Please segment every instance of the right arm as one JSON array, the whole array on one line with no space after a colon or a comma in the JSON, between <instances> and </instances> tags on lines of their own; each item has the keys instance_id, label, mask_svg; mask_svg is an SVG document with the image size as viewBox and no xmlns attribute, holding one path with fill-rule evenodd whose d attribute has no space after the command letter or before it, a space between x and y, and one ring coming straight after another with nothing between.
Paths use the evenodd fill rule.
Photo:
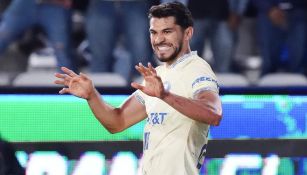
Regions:
<instances>
[{"instance_id":1,"label":"right arm","mask_svg":"<svg viewBox=\"0 0 307 175\"><path fill-rule=\"evenodd\" d=\"M98 93L96 89L95 92L93 96L87 100L88 103L92 111L95 116L99 121L108 131L112 133L116 133L121 131L137 123L146 118L147 115L144 106L137 100L135 96L130 96L123 104L120 108L115 108L105 103L101 98L99 93Z\"/></svg>"},{"instance_id":2,"label":"right arm","mask_svg":"<svg viewBox=\"0 0 307 175\"><path fill-rule=\"evenodd\" d=\"M132 96L125 101L121 107L117 108L111 106L104 102L101 97L99 93L95 88L90 78L81 72L79 75L68 69L63 66L62 70L65 74L56 73L55 76L59 79L54 82L61 85L66 86L59 92L60 94L69 93L78 97L86 99L93 113L98 120L109 132L114 133L119 132L137 123L146 118L146 114L145 107L135 98L137 97Z\"/></svg>"}]
</instances>

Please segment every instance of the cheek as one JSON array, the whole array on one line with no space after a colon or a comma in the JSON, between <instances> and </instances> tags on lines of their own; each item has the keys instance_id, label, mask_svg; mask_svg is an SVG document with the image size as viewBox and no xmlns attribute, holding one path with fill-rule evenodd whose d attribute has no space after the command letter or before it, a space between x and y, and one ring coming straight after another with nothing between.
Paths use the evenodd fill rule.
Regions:
<instances>
[{"instance_id":1,"label":"cheek","mask_svg":"<svg viewBox=\"0 0 307 175\"><path fill-rule=\"evenodd\" d=\"M150 37L150 41L151 45L154 45L155 43L155 38L154 37Z\"/></svg>"},{"instance_id":2,"label":"cheek","mask_svg":"<svg viewBox=\"0 0 307 175\"><path fill-rule=\"evenodd\" d=\"M151 38L150 41L151 45L155 44L154 43L154 39Z\"/></svg>"},{"instance_id":3,"label":"cheek","mask_svg":"<svg viewBox=\"0 0 307 175\"><path fill-rule=\"evenodd\" d=\"M171 43L176 46L177 46L180 39L180 37L178 35L174 34L169 36L165 39L170 43Z\"/></svg>"},{"instance_id":4,"label":"cheek","mask_svg":"<svg viewBox=\"0 0 307 175\"><path fill-rule=\"evenodd\" d=\"M171 43L173 47L178 47L178 42L177 38L172 38L168 40L169 42L170 43Z\"/></svg>"}]
</instances>

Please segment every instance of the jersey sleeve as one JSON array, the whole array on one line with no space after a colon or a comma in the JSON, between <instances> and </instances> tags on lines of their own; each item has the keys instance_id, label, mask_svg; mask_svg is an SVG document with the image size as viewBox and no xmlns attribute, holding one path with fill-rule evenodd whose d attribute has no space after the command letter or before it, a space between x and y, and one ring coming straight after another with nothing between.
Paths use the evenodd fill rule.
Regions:
<instances>
[{"instance_id":1,"label":"jersey sleeve","mask_svg":"<svg viewBox=\"0 0 307 175\"><path fill-rule=\"evenodd\" d=\"M143 105L145 105L145 98L146 98L144 93L142 91L138 90L134 92L133 95L138 101L139 102Z\"/></svg>"},{"instance_id":2,"label":"jersey sleeve","mask_svg":"<svg viewBox=\"0 0 307 175\"><path fill-rule=\"evenodd\" d=\"M195 66L195 68L188 71L188 75L187 77L188 83L187 83L189 91L190 97L195 98L198 93L205 91L212 91L216 93L219 93L219 87L217 79L211 68L210 69L209 65L197 65L199 66Z\"/></svg>"},{"instance_id":3,"label":"jersey sleeve","mask_svg":"<svg viewBox=\"0 0 307 175\"><path fill-rule=\"evenodd\" d=\"M145 105L145 100L147 95L145 94L140 90L136 90L132 95L143 105ZM143 85L146 83L143 81L142 84Z\"/></svg>"}]
</instances>

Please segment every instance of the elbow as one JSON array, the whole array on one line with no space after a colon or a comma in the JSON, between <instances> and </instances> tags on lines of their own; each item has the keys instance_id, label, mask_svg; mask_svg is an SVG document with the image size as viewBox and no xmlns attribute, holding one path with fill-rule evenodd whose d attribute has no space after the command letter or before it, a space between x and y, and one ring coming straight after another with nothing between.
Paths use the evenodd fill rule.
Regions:
<instances>
[{"instance_id":1,"label":"elbow","mask_svg":"<svg viewBox=\"0 0 307 175\"><path fill-rule=\"evenodd\" d=\"M106 130L111 134L115 134L120 132L124 130L123 128L117 127L105 127Z\"/></svg>"},{"instance_id":2,"label":"elbow","mask_svg":"<svg viewBox=\"0 0 307 175\"><path fill-rule=\"evenodd\" d=\"M111 121L105 122L100 122L104 127L110 134L114 134L118 133L122 131L127 127L125 127L125 123L124 121L120 115L119 110L115 109L117 113L116 117Z\"/></svg>"},{"instance_id":3,"label":"elbow","mask_svg":"<svg viewBox=\"0 0 307 175\"><path fill-rule=\"evenodd\" d=\"M118 126L106 126L105 124L104 128L111 134L115 134L120 132L124 130L124 127Z\"/></svg>"},{"instance_id":4,"label":"elbow","mask_svg":"<svg viewBox=\"0 0 307 175\"><path fill-rule=\"evenodd\" d=\"M115 134L119 132L119 131L113 128L106 128L109 133L111 134Z\"/></svg>"},{"instance_id":5,"label":"elbow","mask_svg":"<svg viewBox=\"0 0 307 175\"><path fill-rule=\"evenodd\" d=\"M109 130L107 131L111 134L115 134L120 132L121 131L113 130Z\"/></svg>"}]
</instances>

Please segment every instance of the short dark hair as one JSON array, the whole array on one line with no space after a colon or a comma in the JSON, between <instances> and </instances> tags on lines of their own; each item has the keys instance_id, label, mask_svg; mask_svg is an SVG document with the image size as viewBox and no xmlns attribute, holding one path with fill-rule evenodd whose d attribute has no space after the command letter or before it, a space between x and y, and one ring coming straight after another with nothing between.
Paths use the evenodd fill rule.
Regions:
<instances>
[{"instance_id":1,"label":"short dark hair","mask_svg":"<svg viewBox=\"0 0 307 175\"><path fill-rule=\"evenodd\" d=\"M192 15L189 9L183 4L179 2L175 1L175 2L164 3L159 5L152 6L149 11L148 16L149 20L150 19L154 17L158 18L171 17L171 16L175 17L175 22L184 29L193 26L193 20Z\"/></svg>"}]
</instances>

